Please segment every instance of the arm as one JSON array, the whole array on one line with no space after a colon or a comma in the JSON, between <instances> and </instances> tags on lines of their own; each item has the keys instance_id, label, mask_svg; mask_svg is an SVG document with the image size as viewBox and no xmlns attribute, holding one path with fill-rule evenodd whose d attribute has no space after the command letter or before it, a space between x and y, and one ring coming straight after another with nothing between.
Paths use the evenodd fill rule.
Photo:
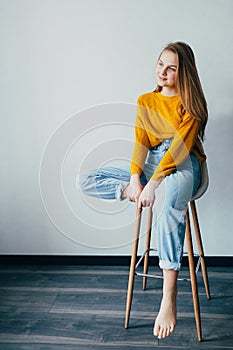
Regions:
<instances>
[{"instance_id":1,"label":"arm","mask_svg":"<svg viewBox=\"0 0 233 350\"><path fill-rule=\"evenodd\" d=\"M160 162L154 173L151 178L152 180L161 181L166 176L170 174L176 170L178 166L184 162L188 157L192 150L197 140L199 127L199 120L195 119L188 114L186 114L183 119L178 129L175 134L173 141L169 149L164 156Z\"/></svg>"},{"instance_id":2,"label":"arm","mask_svg":"<svg viewBox=\"0 0 233 350\"><path fill-rule=\"evenodd\" d=\"M172 143L169 150L166 153L160 162L154 173L141 193L138 199L137 204L139 208L142 206L152 206L155 200L155 191L156 189L164 178L166 176L175 171L179 165L185 161L189 155L197 139L198 135L199 122L195 119L186 114L175 135Z\"/></svg>"}]
</instances>

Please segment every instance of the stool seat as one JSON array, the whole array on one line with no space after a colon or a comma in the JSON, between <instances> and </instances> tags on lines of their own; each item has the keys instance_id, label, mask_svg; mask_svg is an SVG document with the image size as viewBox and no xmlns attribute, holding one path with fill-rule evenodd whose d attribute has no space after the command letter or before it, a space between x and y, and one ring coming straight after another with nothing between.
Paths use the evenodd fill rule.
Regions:
<instances>
[{"instance_id":1,"label":"stool seat","mask_svg":"<svg viewBox=\"0 0 233 350\"><path fill-rule=\"evenodd\" d=\"M203 162L201 168L201 175L200 184L196 194L192 197L192 200L196 200L203 196L206 191L207 191L209 184L209 180L208 169L206 160L204 161Z\"/></svg>"},{"instance_id":2,"label":"stool seat","mask_svg":"<svg viewBox=\"0 0 233 350\"><path fill-rule=\"evenodd\" d=\"M209 183L208 169L206 161L202 163L200 184L197 192L189 202L186 212L186 239L188 251L188 256L190 276L192 291L194 311L195 316L198 340L202 342L202 333L201 326L200 309L196 276L197 270L195 270L194 255L193 249L191 228L190 219L190 215L192 216L193 226L195 234L198 250L199 259L207 297L210 300L210 294L208 276L205 263L204 253L201 235L195 201L201 197L207 190ZM133 295L133 292L135 275L143 276L143 290L146 290L147 277L155 277L161 278L161 276L154 276L148 275L149 254L152 249L150 247L152 220L152 208L148 206L148 218L146 236L146 250L137 264L137 256L140 232L142 208L136 210L136 214L135 233L130 267L127 296L125 322L125 328L128 328ZM143 258L144 260L144 268L143 273L137 273L136 270Z\"/></svg>"}]
</instances>

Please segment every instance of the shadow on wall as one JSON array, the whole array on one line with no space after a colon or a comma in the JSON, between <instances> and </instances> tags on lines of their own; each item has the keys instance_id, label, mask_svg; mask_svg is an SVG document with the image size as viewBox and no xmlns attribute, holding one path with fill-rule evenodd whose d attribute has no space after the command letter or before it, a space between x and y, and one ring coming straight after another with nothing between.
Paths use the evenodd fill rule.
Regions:
<instances>
[{"instance_id":1,"label":"shadow on wall","mask_svg":"<svg viewBox=\"0 0 233 350\"><path fill-rule=\"evenodd\" d=\"M233 171L233 162L232 158L233 144L233 139L232 135L233 127L233 119L229 117L224 116L219 118L216 120L210 120L207 130L206 135L205 148L207 155L208 166L209 170L210 180L209 196L218 203L224 203L226 204L225 200L231 200L231 206L233 206L232 202L233 184L232 176L231 175Z\"/></svg>"},{"instance_id":2,"label":"shadow on wall","mask_svg":"<svg viewBox=\"0 0 233 350\"><path fill-rule=\"evenodd\" d=\"M207 161L209 172L210 184L207 192L198 203L200 218L200 222L203 232L208 248L206 253L212 255L224 255L228 256L232 255L232 224L231 226L233 203L232 199L233 189L233 181L232 177L233 169L232 153L233 147L233 139L232 135L233 125L233 119L228 116L222 116L209 121L206 133L206 139L204 145L207 156Z\"/></svg>"}]
</instances>

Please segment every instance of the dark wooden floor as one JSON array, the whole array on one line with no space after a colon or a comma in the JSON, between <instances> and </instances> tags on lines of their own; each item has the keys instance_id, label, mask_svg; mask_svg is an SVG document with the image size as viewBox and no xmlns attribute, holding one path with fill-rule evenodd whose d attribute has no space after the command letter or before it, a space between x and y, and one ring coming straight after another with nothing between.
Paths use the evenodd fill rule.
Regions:
<instances>
[{"instance_id":1,"label":"dark wooden floor","mask_svg":"<svg viewBox=\"0 0 233 350\"><path fill-rule=\"evenodd\" d=\"M143 292L141 288L142 281L140 277L136 277L134 295L129 330L124 330L124 321L126 294L128 275L128 267L58 266L39 266L27 265L12 266L0 265L0 350L38 349L49 350L53 349L60 350L89 350L98 349L115 350L134 349L138 350L147 349L168 349L172 350L181 349L233 349L233 268L208 268L212 300L207 300L204 289L201 275L198 275L198 281L202 320L203 342L199 343L197 339L190 284L186 282L179 282L178 309L178 322L175 332L167 339L161 340L158 348L157 339L151 334L155 316L158 311L161 295L162 280L148 280L148 290ZM187 277L189 273L185 270L180 274Z\"/></svg>"}]
</instances>

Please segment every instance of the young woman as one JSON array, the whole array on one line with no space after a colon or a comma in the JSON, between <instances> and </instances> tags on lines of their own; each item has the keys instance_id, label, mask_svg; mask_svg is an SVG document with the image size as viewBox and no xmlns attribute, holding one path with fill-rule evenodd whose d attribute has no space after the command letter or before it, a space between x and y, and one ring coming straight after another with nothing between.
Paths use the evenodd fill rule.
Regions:
<instances>
[{"instance_id":1,"label":"young woman","mask_svg":"<svg viewBox=\"0 0 233 350\"><path fill-rule=\"evenodd\" d=\"M185 211L188 203L199 187L201 166L206 157L203 150L201 142L204 137L204 132L208 117L207 106L199 78L192 49L184 42L175 42L167 45L159 56L156 67L156 74L157 86L154 92L146 93L139 97L135 131L135 142L130 169L109 167L92 171L84 177L80 183L81 190L88 195L109 199L127 199L134 202L140 207L153 206L153 221L158 239L158 248L160 267L163 271L163 295L159 312L154 325L154 335L159 338L167 337L173 332L176 324L176 311L177 279L181 264L185 232Z\"/></svg>"}]
</instances>

